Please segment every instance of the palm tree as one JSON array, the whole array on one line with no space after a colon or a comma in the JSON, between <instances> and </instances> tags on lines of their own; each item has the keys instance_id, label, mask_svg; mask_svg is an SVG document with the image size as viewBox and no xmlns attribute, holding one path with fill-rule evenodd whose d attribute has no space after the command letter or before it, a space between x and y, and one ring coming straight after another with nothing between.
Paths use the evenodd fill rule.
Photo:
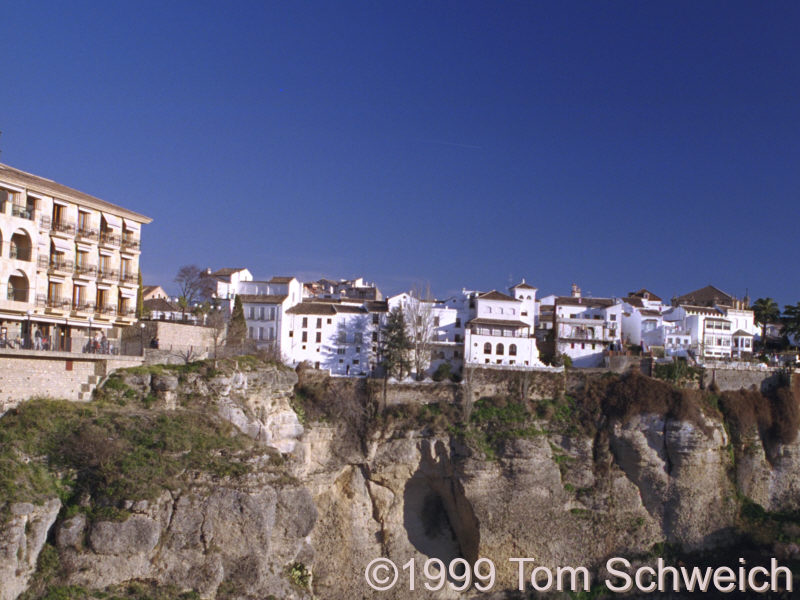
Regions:
<instances>
[{"instance_id":1,"label":"palm tree","mask_svg":"<svg viewBox=\"0 0 800 600\"><path fill-rule=\"evenodd\" d=\"M795 338L795 343L800 342L800 301L794 305L785 305L784 310L783 320L785 327L784 332L787 337L792 336Z\"/></svg>"},{"instance_id":2,"label":"palm tree","mask_svg":"<svg viewBox=\"0 0 800 600\"><path fill-rule=\"evenodd\" d=\"M774 299L769 297L765 298L760 298L755 301L752 306L756 323L761 325L762 331L761 340L762 348L766 348L766 328L769 323L777 321L780 317L780 309Z\"/></svg>"}]
</instances>

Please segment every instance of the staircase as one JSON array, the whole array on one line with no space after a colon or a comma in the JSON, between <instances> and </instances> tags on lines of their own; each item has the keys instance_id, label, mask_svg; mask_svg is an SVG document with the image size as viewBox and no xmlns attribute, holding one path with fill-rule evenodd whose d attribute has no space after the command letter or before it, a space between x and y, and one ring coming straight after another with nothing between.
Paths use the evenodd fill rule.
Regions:
<instances>
[{"instance_id":1,"label":"staircase","mask_svg":"<svg viewBox=\"0 0 800 600\"><path fill-rule=\"evenodd\" d=\"M81 384L81 389L78 395L78 401L90 401L92 398L93 392L103 377L99 375L90 375L88 379L87 383Z\"/></svg>"}]
</instances>

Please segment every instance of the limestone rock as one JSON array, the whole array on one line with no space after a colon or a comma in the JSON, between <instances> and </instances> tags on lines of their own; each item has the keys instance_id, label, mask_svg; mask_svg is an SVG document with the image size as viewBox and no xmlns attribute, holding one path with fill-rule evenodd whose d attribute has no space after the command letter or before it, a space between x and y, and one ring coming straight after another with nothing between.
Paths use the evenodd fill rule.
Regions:
<instances>
[{"instance_id":1,"label":"limestone rock","mask_svg":"<svg viewBox=\"0 0 800 600\"><path fill-rule=\"evenodd\" d=\"M60 499L50 499L42 505L36 505L29 503L15 503L7 507L9 516L0 526L0 600L13 600L25 590L31 577L35 570L39 555L46 541L49 529L55 521L61 506Z\"/></svg>"}]
</instances>

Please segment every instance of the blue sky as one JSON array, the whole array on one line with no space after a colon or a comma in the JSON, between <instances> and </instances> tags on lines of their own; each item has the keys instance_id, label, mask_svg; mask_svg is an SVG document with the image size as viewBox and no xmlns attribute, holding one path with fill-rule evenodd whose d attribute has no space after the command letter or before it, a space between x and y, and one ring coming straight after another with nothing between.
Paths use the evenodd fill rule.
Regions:
<instances>
[{"instance_id":1,"label":"blue sky","mask_svg":"<svg viewBox=\"0 0 800 600\"><path fill-rule=\"evenodd\" d=\"M542 293L567 293L572 281L598 297L646 287L666 298L712 283L734 295L772 296L782 304L800 301L798 218L800 214L800 4L788 2L169 2L44 2L7 4L1 29L3 93L0 103L0 162L50 178L153 217L144 231L143 268L146 282L170 285L180 265L248 266L255 275L295 274L304 278L364 276L392 293L424 281L440 296L461 288L501 288L524 277Z\"/></svg>"}]
</instances>

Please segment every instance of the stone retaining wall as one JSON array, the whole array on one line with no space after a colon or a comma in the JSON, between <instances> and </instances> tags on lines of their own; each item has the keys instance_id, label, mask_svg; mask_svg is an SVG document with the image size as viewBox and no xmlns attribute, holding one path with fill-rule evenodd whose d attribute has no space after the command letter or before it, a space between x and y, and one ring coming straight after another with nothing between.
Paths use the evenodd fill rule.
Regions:
<instances>
[{"instance_id":1,"label":"stone retaining wall","mask_svg":"<svg viewBox=\"0 0 800 600\"><path fill-rule=\"evenodd\" d=\"M0 415L23 401L36 397L51 397L77 401L83 385L90 383L90 376L103 377L114 369L139 365L142 361L141 357L129 357L101 358L94 355L73 354L69 353L28 351L23 350L15 351L4 350L0 355Z\"/></svg>"}]
</instances>

